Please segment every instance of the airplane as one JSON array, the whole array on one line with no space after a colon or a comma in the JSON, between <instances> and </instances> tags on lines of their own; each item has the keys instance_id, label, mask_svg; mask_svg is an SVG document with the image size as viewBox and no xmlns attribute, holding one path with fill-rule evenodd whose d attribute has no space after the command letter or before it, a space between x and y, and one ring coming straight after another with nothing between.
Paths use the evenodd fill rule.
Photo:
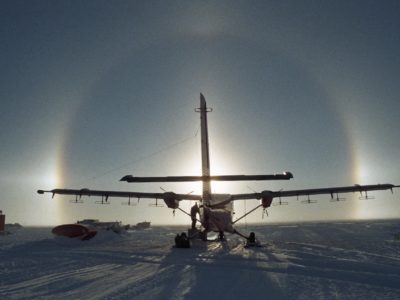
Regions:
<instances>
[{"instance_id":1,"label":"airplane","mask_svg":"<svg viewBox=\"0 0 400 300\"><path fill-rule=\"evenodd\" d=\"M284 172L279 174L261 175L210 175L210 161L207 116L213 110L206 103L204 95L200 93L200 107L194 110L200 113L201 133L201 154L202 176L177 176L155 177L137 177L130 175L123 176L120 180L130 183L159 182L202 182L202 195L182 194L171 192L156 193L116 191L81 189L66 189L38 190L38 194L51 193L53 198L55 194L70 195L76 195L76 203L84 196L100 196L103 204L108 203L109 197L124 197L129 198L129 203L132 198L143 199L155 199L157 204L157 200L163 200L168 207L175 213L176 208L191 217L192 225L188 232L190 238L200 238L207 241L207 232L218 232L218 240L225 240L224 232L237 234L248 240L249 238L235 229L235 224L242 219L259 208L268 209L275 198L280 200L275 204L287 204L280 199L287 197L307 196L306 203L312 203L310 195L330 194L332 201L340 201L339 194L353 192L359 192L364 199L369 199L368 192L379 190L391 190L400 187L392 184L359 185L310 189L270 191L266 190L259 192L236 194L222 194L212 193L211 186L211 181L242 181L275 180L290 180L294 175L290 172ZM260 204L233 221L233 202L239 200L255 200L260 200ZM185 200L196 201L192 207L190 213L185 211L179 207L180 202ZM200 230L196 225L198 220L200 224ZM249 235L254 239L254 232ZM200 218L196 219L198 214Z\"/></svg>"}]
</instances>

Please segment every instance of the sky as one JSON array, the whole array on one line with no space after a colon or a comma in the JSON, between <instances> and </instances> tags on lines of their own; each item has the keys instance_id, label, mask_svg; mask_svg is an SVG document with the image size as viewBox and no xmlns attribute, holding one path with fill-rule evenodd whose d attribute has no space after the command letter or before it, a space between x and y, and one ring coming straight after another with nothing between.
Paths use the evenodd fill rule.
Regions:
<instances>
[{"instance_id":1,"label":"sky","mask_svg":"<svg viewBox=\"0 0 400 300\"><path fill-rule=\"evenodd\" d=\"M196 183L137 184L118 181L123 175L149 176L200 175L200 156L199 115L194 110L199 104L199 94L203 93L212 112L208 116L212 174L271 174L289 170L295 175L291 181L212 183L213 192L222 193L248 193L265 190L282 190L383 183L400 184L400 117L400 34L400 1L8 1L0 1L0 104L0 208L6 215L6 222L28 225L54 225L91 217L111 222L117 220L132 224L146 220L156 224L182 224L191 221L179 211L175 216L165 207L150 207L155 201L143 200L136 206L123 205L127 199L111 199L111 205L99 205L95 197L83 199L84 203L72 204L73 196L37 195L36 189L73 188L157 192L201 193L201 185ZM316 204L305 205L295 198L287 199L290 205L272 206L264 218L261 209L242 222L276 222L344 219L396 218L400 216L400 192L373 192L374 200L359 200L357 195L343 195L347 200L332 204L327 196L315 196ZM256 200L235 203L236 217L257 205ZM187 211L193 203L180 203Z\"/></svg>"}]
</instances>

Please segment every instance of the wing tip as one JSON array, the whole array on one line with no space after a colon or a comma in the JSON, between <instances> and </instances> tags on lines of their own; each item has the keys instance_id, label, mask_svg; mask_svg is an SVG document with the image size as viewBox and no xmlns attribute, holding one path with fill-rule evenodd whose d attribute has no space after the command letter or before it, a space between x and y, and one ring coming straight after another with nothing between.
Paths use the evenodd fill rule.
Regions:
<instances>
[{"instance_id":1,"label":"wing tip","mask_svg":"<svg viewBox=\"0 0 400 300\"><path fill-rule=\"evenodd\" d=\"M121 181L125 181L129 182L129 180L134 176L130 175L126 175L124 176L119 180Z\"/></svg>"}]
</instances>

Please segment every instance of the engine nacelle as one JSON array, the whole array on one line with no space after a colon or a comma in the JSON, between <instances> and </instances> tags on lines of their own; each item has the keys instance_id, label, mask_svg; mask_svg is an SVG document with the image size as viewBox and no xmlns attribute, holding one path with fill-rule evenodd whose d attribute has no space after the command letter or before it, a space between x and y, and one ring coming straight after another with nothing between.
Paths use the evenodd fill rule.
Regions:
<instances>
[{"instance_id":1,"label":"engine nacelle","mask_svg":"<svg viewBox=\"0 0 400 300\"><path fill-rule=\"evenodd\" d=\"M270 207L274 197L273 198L273 193L270 191L262 191L261 194L261 203L264 209Z\"/></svg>"},{"instance_id":2,"label":"engine nacelle","mask_svg":"<svg viewBox=\"0 0 400 300\"><path fill-rule=\"evenodd\" d=\"M175 193L171 192L165 192L164 195L163 199L168 208L175 209L177 209L179 206L179 202Z\"/></svg>"}]
</instances>

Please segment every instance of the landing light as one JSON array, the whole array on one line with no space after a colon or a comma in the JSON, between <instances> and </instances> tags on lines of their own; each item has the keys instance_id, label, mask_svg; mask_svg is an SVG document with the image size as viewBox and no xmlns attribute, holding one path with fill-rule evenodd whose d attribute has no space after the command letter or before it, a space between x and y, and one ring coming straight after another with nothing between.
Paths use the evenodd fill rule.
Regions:
<instances>
[{"instance_id":1,"label":"landing light","mask_svg":"<svg viewBox=\"0 0 400 300\"><path fill-rule=\"evenodd\" d=\"M287 171L283 172L283 174L288 176L289 178L293 178L293 174L290 172Z\"/></svg>"}]
</instances>

